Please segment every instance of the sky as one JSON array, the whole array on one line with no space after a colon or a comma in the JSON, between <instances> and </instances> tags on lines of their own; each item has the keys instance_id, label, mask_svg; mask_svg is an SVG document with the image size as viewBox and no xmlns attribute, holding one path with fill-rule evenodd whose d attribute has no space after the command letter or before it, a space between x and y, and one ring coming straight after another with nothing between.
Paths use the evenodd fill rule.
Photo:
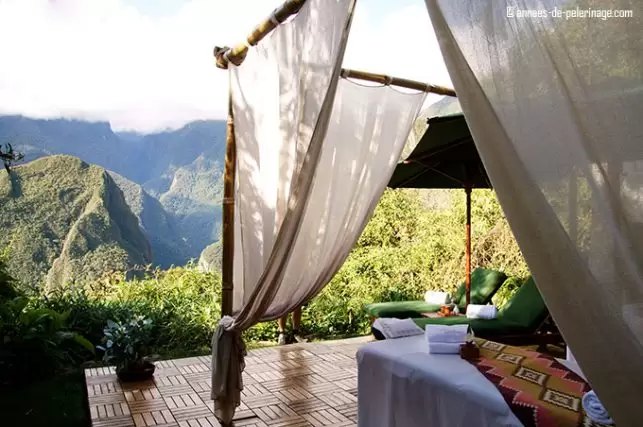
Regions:
<instances>
[{"instance_id":1,"label":"sky","mask_svg":"<svg viewBox=\"0 0 643 427\"><path fill-rule=\"evenodd\" d=\"M251 30L281 4L280 0L0 0L0 114L19 114L41 118L74 118L95 121L109 121L115 131L129 130L145 133L180 127L192 120L224 118L226 109L228 81L226 72L215 67L211 49L216 45L235 45L243 41ZM358 0L343 67L402 77L452 87L426 8L424 0ZM439 97L430 96L426 103L435 102Z\"/></svg>"}]
</instances>

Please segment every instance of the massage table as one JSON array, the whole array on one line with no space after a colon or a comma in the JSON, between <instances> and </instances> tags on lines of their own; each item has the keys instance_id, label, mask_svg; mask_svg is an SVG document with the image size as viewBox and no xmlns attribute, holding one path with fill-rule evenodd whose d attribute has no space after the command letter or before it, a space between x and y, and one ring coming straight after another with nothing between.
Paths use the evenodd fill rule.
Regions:
<instances>
[{"instance_id":1,"label":"massage table","mask_svg":"<svg viewBox=\"0 0 643 427\"><path fill-rule=\"evenodd\" d=\"M431 427L435 426L464 427L489 427L522 426L509 407L496 387L481 374L478 369L457 355L429 354L424 335L371 342L357 350L358 382L358 427ZM572 362L558 359L570 369L583 377L577 365Z\"/></svg>"}]
</instances>

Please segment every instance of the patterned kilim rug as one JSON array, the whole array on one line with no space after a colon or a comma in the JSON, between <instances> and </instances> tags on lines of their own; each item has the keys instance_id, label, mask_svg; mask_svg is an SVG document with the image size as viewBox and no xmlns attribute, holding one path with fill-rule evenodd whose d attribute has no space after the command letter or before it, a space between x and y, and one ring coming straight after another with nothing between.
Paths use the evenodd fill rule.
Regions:
<instances>
[{"instance_id":1,"label":"patterned kilim rug","mask_svg":"<svg viewBox=\"0 0 643 427\"><path fill-rule=\"evenodd\" d=\"M602 427L603 425L592 421L583 410L581 401L584 394L590 391L590 387L585 380L551 357L538 352L475 338L480 351L480 358L471 362L480 372L496 386L515 415L526 427Z\"/></svg>"}]
</instances>

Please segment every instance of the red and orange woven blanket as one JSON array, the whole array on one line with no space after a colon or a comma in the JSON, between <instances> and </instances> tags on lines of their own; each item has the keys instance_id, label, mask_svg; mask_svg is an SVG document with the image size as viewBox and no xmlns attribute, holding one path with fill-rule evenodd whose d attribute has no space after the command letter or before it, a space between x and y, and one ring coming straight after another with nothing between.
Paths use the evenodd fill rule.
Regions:
<instances>
[{"instance_id":1,"label":"red and orange woven blanket","mask_svg":"<svg viewBox=\"0 0 643 427\"><path fill-rule=\"evenodd\" d=\"M509 346L481 339L476 339L480 352L480 358L471 362L482 374L496 386L515 415L526 427L579 427L602 426L589 419L583 409L581 401L583 396L590 388L586 381L553 358L544 354L517 347Z\"/></svg>"}]
</instances>

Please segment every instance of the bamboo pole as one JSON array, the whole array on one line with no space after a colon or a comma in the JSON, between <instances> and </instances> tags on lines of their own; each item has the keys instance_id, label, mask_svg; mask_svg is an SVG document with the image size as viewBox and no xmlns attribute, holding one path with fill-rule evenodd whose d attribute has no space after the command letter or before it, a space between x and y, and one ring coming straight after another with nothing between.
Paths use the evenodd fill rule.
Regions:
<instances>
[{"instance_id":1,"label":"bamboo pole","mask_svg":"<svg viewBox=\"0 0 643 427\"><path fill-rule=\"evenodd\" d=\"M238 45L232 48L225 46L223 47L215 46L214 51L214 55L216 59L216 66L221 69L227 69L230 62L239 67L244 61L250 46L255 46L281 23L299 11L307 0L287 0L285 3L274 11L269 18L260 23L250 34L247 38L246 42ZM401 87L442 95L456 97L456 93L453 89L412 80L408 79L349 69L342 69L341 74L342 78L348 78Z\"/></svg>"},{"instance_id":2,"label":"bamboo pole","mask_svg":"<svg viewBox=\"0 0 643 427\"><path fill-rule=\"evenodd\" d=\"M228 315L232 315L233 283L234 231L234 216L236 161L236 145L232 96L232 93L230 89L228 104L228 111L225 160L224 171L224 191L222 221L222 297L221 306L222 316Z\"/></svg>"},{"instance_id":3,"label":"bamboo pole","mask_svg":"<svg viewBox=\"0 0 643 427\"><path fill-rule=\"evenodd\" d=\"M441 95L456 97L455 90L448 88L412 80L368 72L360 71L349 69L343 69L341 76L344 78L350 78L388 85L396 86Z\"/></svg>"},{"instance_id":4,"label":"bamboo pole","mask_svg":"<svg viewBox=\"0 0 643 427\"><path fill-rule=\"evenodd\" d=\"M296 14L301 8L305 4L306 0L288 0L278 8L274 10L270 17L261 22L250 34L247 38L246 42L238 45L232 48L218 46L214 48L214 55L216 59L216 67L223 69L227 69L230 61L237 66L241 65L247 54L249 46L254 46L278 26L292 15Z\"/></svg>"}]
</instances>

